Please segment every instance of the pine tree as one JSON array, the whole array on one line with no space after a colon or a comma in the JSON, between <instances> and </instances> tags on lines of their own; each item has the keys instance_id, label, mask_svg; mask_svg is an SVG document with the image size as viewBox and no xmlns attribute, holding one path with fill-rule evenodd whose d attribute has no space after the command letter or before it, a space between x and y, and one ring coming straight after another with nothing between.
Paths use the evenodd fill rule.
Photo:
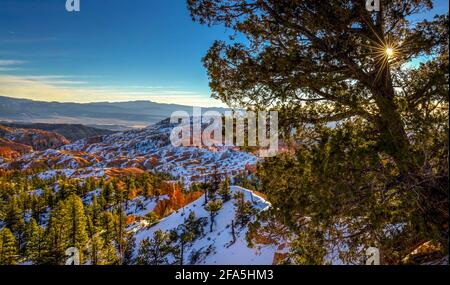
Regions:
<instances>
[{"instance_id":1,"label":"pine tree","mask_svg":"<svg viewBox=\"0 0 450 285\"><path fill-rule=\"evenodd\" d=\"M175 264L182 265L184 264L185 256L184 256L186 248L190 247L194 241L204 234L204 227L207 223L206 218L196 218L195 212L191 211L188 216L181 225L171 231L169 235L171 242L177 244L177 245L172 248L172 253L175 258Z\"/></svg>"},{"instance_id":2,"label":"pine tree","mask_svg":"<svg viewBox=\"0 0 450 285\"><path fill-rule=\"evenodd\" d=\"M205 206L205 210L207 210L210 214L210 232L214 231L213 230L213 226L215 222L215 218L222 207L223 203L222 200L218 199L218 200L211 201Z\"/></svg>"},{"instance_id":3,"label":"pine tree","mask_svg":"<svg viewBox=\"0 0 450 285\"><path fill-rule=\"evenodd\" d=\"M193 232L194 234L195 239L203 235L204 233L204 226L207 222L206 223L206 218L196 218L196 215L194 211L190 211L190 212L187 219L185 219L184 224L188 231Z\"/></svg>"},{"instance_id":4,"label":"pine tree","mask_svg":"<svg viewBox=\"0 0 450 285\"><path fill-rule=\"evenodd\" d=\"M127 235L125 247L124 256L123 258L122 265L133 265L135 261L134 255L134 251L136 246L136 238L133 236L135 235L131 233Z\"/></svg>"},{"instance_id":5,"label":"pine tree","mask_svg":"<svg viewBox=\"0 0 450 285\"><path fill-rule=\"evenodd\" d=\"M213 172L211 176L211 183L210 192L209 190L210 199L214 199L215 198L215 194L220 190L220 186L222 182L220 173L219 173L217 164L213 168Z\"/></svg>"},{"instance_id":6,"label":"pine tree","mask_svg":"<svg viewBox=\"0 0 450 285\"><path fill-rule=\"evenodd\" d=\"M114 215L110 212L104 212L102 216L102 227L103 231L102 232L102 236L104 240L106 245L112 244L115 239L115 228Z\"/></svg>"},{"instance_id":7,"label":"pine tree","mask_svg":"<svg viewBox=\"0 0 450 285\"><path fill-rule=\"evenodd\" d=\"M144 198L149 199L153 197L154 195L154 189L152 185L149 181L145 181L143 187Z\"/></svg>"},{"instance_id":8,"label":"pine tree","mask_svg":"<svg viewBox=\"0 0 450 285\"><path fill-rule=\"evenodd\" d=\"M122 262L124 257L125 252L126 234L125 235L126 219L127 217L125 211L123 211L123 207L121 203L118 207L117 213L115 216L115 235L116 239L115 241L117 246L117 250L119 254L119 258L120 262Z\"/></svg>"},{"instance_id":9,"label":"pine tree","mask_svg":"<svg viewBox=\"0 0 450 285\"><path fill-rule=\"evenodd\" d=\"M241 192L237 192L234 197L236 210L235 219L241 226L245 226L250 220L251 216L254 214L254 210L251 202L247 201L245 201L244 194Z\"/></svg>"},{"instance_id":10,"label":"pine tree","mask_svg":"<svg viewBox=\"0 0 450 285\"><path fill-rule=\"evenodd\" d=\"M231 222L231 232L233 240L233 243L237 242L236 241L235 225L234 218Z\"/></svg>"},{"instance_id":11,"label":"pine tree","mask_svg":"<svg viewBox=\"0 0 450 285\"><path fill-rule=\"evenodd\" d=\"M24 220L22 215L22 211L19 206L18 199L14 196L12 196L10 201L8 202L8 206L6 211L6 215L4 221L5 227L9 228L14 235L20 239L22 235L24 228L25 225Z\"/></svg>"},{"instance_id":12,"label":"pine tree","mask_svg":"<svg viewBox=\"0 0 450 285\"><path fill-rule=\"evenodd\" d=\"M94 226L99 226L101 221L101 216L100 218L102 208L98 201L97 197L95 194L92 199L92 201L88 211L91 218Z\"/></svg>"},{"instance_id":13,"label":"pine tree","mask_svg":"<svg viewBox=\"0 0 450 285\"><path fill-rule=\"evenodd\" d=\"M0 265L14 265L17 263L18 259L18 253L17 242L14 236L11 231L7 228L3 228L0 232Z\"/></svg>"},{"instance_id":14,"label":"pine tree","mask_svg":"<svg viewBox=\"0 0 450 285\"><path fill-rule=\"evenodd\" d=\"M50 187L46 185L43 189L43 196L45 200L45 205L51 208L54 206L54 199L55 199L53 191Z\"/></svg>"},{"instance_id":15,"label":"pine tree","mask_svg":"<svg viewBox=\"0 0 450 285\"><path fill-rule=\"evenodd\" d=\"M86 225L87 225L83 202L79 197L75 195L71 195L65 203L68 215L65 221L68 225L67 224L68 236L68 246L78 248L80 252L80 261L82 264L83 258L83 252L88 240L88 237Z\"/></svg>"},{"instance_id":16,"label":"pine tree","mask_svg":"<svg viewBox=\"0 0 450 285\"><path fill-rule=\"evenodd\" d=\"M63 264L66 249L70 247L76 247L80 252L80 262L83 263L83 253L88 240L88 236L86 228L86 218L82 201L77 195L70 195L66 201L60 201L51 213L49 224L47 231L47 240L48 262L52 264Z\"/></svg>"},{"instance_id":17,"label":"pine tree","mask_svg":"<svg viewBox=\"0 0 450 285\"><path fill-rule=\"evenodd\" d=\"M102 256L104 245L103 238L102 240L101 236L96 233L91 236L90 241L89 257L91 265L102 265L103 263L103 256Z\"/></svg>"},{"instance_id":18,"label":"pine tree","mask_svg":"<svg viewBox=\"0 0 450 285\"><path fill-rule=\"evenodd\" d=\"M101 257L100 264L109 265L119 265L119 259L114 242L106 242L106 240L105 239L103 247L101 251Z\"/></svg>"},{"instance_id":19,"label":"pine tree","mask_svg":"<svg viewBox=\"0 0 450 285\"><path fill-rule=\"evenodd\" d=\"M45 237L44 232L45 234L44 228L38 225L38 224L34 218L31 218L26 227L25 242L26 243L25 248L25 254L29 260L31 260L35 265L41 263L45 254Z\"/></svg>"},{"instance_id":20,"label":"pine tree","mask_svg":"<svg viewBox=\"0 0 450 285\"><path fill-rule=\"evenodd\" d=\"M137 260L137 264L142 265L164 265L169 263L167 257L171 250L169 236L168 234L158 229L154 234L152 239L148 238L144 239L140 244L139 252Z\"/></svg>"},{"instance_id":21,"label":"pine tree","mask_svg":"<svg viewBox=\"0 0 450 285\"><path fill-rule=\"evenodd\" d=\"M45 263L48 264L58 265L63 263L65 256L65 251L68 247L67 244L67 240L68 226L66 222L66 218L68 214L65 208L64 201L59 201L56 205L52 210L50 216L48 225L46 231L46 250Z\"/></svg>"},{"instance_id":22,"label":"pine tree","mask_svg":"<svg viewBox=\"0 0 450 285\"><path fill-rule=\"evenodd\" d=\"M229 176L226 176L220 187L219 194L224 202L228 202L231 198L231 194L230 185L231 184Z\"/></svg>"},{"instance_id":23,"label":"pine tree","mask_svg":"<svg viewBox=\"0 0 450 285\"><path fill-rule=\"evenodd\" d=\"M105 207L106 207L112 203L114 198L115 192L115 188L112 182L108 182L104 187L102 192L101 193L105 201Z\"/></svg>"},{"instance_id":24,"label":"pine tree","mask_svg":"<svg viewBox=\"0 0 450 285\"><path fill-rule=\"evenodd\" d=\"M277 219L288 227L300 239L302 234L308 238L315 237L314 232L335 232L336 221L352 219L344 234L355 238L351 242L345 241L353 249L346 252L357 252L362 244L385 234L386 221L398 220L412 226L402 229L402 237L382 238L389 248L394 243L406 251L419 240L440 240L448 253L448 72L449 60L448 11L429 19L423 15L424 11L432 9L435 1L421 0L379 1L380 9L376 12L367 11L366 1L357 0L339 1L302 0L294 1L189 0L188 4L193 20L206 25L225 25L244 37L229 41L216 41L203 60L208 71L213 96L242 109L279 111L280 126L287 135L295 130L291 141L298 142L295 152L266 160L262 169L264 180L261 184L261 190L269 195ZM428 55L419 66L405 68L421 55ZM298 226L302 217L310 218L307 228ZM321 243L324 236L318 235L317 240L303 245L308 246ZM341 233L334 239L336 247L343 242ZM328 122L341 122L332 128L324 127ZM245 207L240 207L240 217L244 217ZM381 198L373 193L390 193L387 197L383 194ZM311 252L299 246L301 252Z\"/></svg>"}]
</instances>

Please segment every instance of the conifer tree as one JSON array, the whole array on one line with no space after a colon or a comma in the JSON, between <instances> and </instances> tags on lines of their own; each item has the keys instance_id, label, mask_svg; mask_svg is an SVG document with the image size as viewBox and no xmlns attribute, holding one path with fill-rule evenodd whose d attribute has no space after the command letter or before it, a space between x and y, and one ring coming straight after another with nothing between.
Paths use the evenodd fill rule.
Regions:
<instances>
[{"instance_id":1,"label":"conifer tree","mask_svg":"<svg viewBox=\"0 0 450 285\"><path fill-rule=\"evenodd\" d=\"M45 232L44 228L39 225L34 218L31 218L26 227L25 242L25 254L28 259L32 261L32 263L36 265L41 263L45 254Z\"/></svg>"},{"instance_id":2,"label":"conifer tree","mask_svg":"<svg viewBox=\"0 0 450 285\"><path fill-rule=\"evenodd\" d=\"M80 260L83 261L83 252L87 244L88 238L87 230L86 225L86 218L83 204L81 198L75 195L71 195L65 203L65 206L67 214L65 221L67 223L68 237L68 246L78 248L80 252Z\"/></svg>"},{"instance_id":3,"label":"conifer tree","mask_svg":"<svg viewBox=\"0 0 450 285\"><path fill-rule=\"evenodd\" d=\"M90 241L89 257L91 266L92 265L102 265L103 260L102 256L104 245L103 240L100 235L99 236L96 232L95 234L91 236Z\"/></svg>"},{"instance_id":4,"label":"conifer tree","mask_svg":"<svg viewBox=\"0 0 450 285\"><path fill-rule=\"evenodd\" d=\"M149 199L153 197L154 195L154 190L152 185L149 181L145 181L143 187L144 198Z\"/></svg>"},{"instance_id":5,"label":"conifer tree","mask_svg":"<svg viewBox=\"0 0 450 285\"><path fill-rule=\"evenodd\" d=\"M228 202L231 198L231 193L230 186L231 184L229 176L226 176L220 187L219 194L224 202Z\"/></svg>"},{"instance_id":6,"label":"conifer tree","mask_svg":"<svg viewBox=\"0 0 450 285\"><path fill-rule=\"evenodd\" d=\"M254 215L254 210L251 202L247 201L245 201L244 194L241 192L237 192L234 197L235 201L236 212L235 215L235 219L241 226L245 226L250 220L250 219L253 213Z\"/></svg>"},{"instance_id":7,"label":"conifer tree","mask_svg":"<svg viewBox=\"0 0 450 285\"><path fill-rule=\"evenodd\" d=\"M137 264L142 265L163 265L168 263L167 257L171 250L170 243L169 235L161 230L157 230L154 234L152 239L148 238L144 239L140 244L139 252L137 260Z\"/></svg>"},{"instance_id":8,"label":"conifer tree","mask_svg":"<svg viewBox=\"0 0 450 285\"><path fill-rule=\"evenodd\" d=\"M211 185L209 193L210 197L210 199L214 199L215 198L215 194L220 190L220 186L222 181L221 176L218 170L218 166L216 164L213 168L213 172L211 175Z\"/></svg>"},{"instance_id":9,"label":"conifer tree","mask_svg":"<svg viewBox=\"0 0 450 285\"><path fill-rule=\"evenodd\" d=\"M110 212L104 212L102 216L102 227L103 231L102 232L102 236L104 240L106 245L112 244L115 239L115 230L114 215Z\"/></svg>"},{"instance_id":10,"label":"conifer tree","mask_svg":"<svg viewBox=\"0 0 450 285\"><path fill-rule=\"evenodd\" d=\"M66 201L60 201L54 210L52 210L48 228L47 231L47 248L49 263L54 264L62 264L65 257L65 251L70 247L76 247L80 252L80 261L82 264L83 258L83 253L88 241L88 236L86 228L86 218L83 204L80 198L75 195L70 195Z\"/></svg>"},{"instance_id":11,"label":"conifer tree","mask_svg":"<svg viewBox=\"0 0 450 285\"><path fill-rule=\"evenodd\" d=\"M98 201L97 197L95 194L92 199L92 201L88 211L91 218L94 226L98 226L100 225L101 215L100 217L102 208Z\"/></svg>"},{"instance_id":12,"label":"conifer tree","mask_svg":"<svg viewBox=\"0 0 450 285\"><path fill-rule=\"evenodd\" d=\"M119 259L118 254L116 250L116 247L113 241L107 243L105 239L101 253L101 263L99 264L110 265L119 265Z\"/></svg>"},{"instance_id":13,"label":"conifer tree","mask_svg":"<svg viewBox=\"0 0 450 285\"><path fill-rule=\"evenodd\" d=\"M120 262L122 262L124 257L125 252L126 236L125 230L126 224L126 214L123 208L122 204L121 203L118 207L117 213L115 216L115 224L114 222L115 230L115 235L116 239L115 242L117 246L117 250L119 254L119 258Z\"/></svg>"},{"instance_id":14,"label":"conifer tree","mask_svg":"<svg viewBox=\"0 0 450 285\"><path fill-rule=\"evenodd\" d=\"M136 245L136 238L133 236L135 235L131 233L127 235L126 240L124 255L122 263L122 265L132 265L135 263L134 252Z\"/></svg>"},{"instance_id":15,"label":"conifer tree","mask_svg":"<svg viewBox=\"0 0 450 285\"><path fill-rule=\"evenodd\" d=\"M18 251L17 242L14 236L11 231L7 228L3 228L0 232L0 265L14 265L17 263L18 259Z\"/></svg>"},{"instance_id":16,"label":"conifer tree","mask_svg":"<svg viewBox=\"0 0 450 285\"><path fill-rule=\"evenodd\" d=\"M48 264L55 264L53 265L63 264L65 256L65 251L68 247L67 244L68 226L66 220L68 214L63 201L59 201L53 209L52 209L46 231L46 250L45 263Z\"/></svg>"},{"instance_id":17,"label":"conifer tree","mask_svg":"<svg viewBox=\"0 0 450 285\"><path fill-rule=\"evenodd\" d=\"M210 214L210 232L214 231L213 230L213 226L215 222L215 218L222 207L223 203L222 200L218 199L219 200L210 201L205 207L205 208Z\"/></svg>"},{"instance_id":18,"label":"conifer tree","mask_svg":"<svg viewBox=\"0 0 450 285\"><path fill-rule=\"evenodd\" d=\"M9 228L14 235L20 239L23 233L24 227L25 225L24 220L22 215L22 211L19 206L18 199L14 196L12 196L10 201L8 203L6 214L4 221L5 227Z\"/></svg>"},{"instance_id":19,"label":"conifer tree","mask_svg":"<svg viewBox=\"0 0 450 285\"><path fill-rule=\"evenodd\" d=\"M334 247L344 242L354 249L340 252L359 261L362 257L355 254L361 246L384 237L383 242L392 252L383 251L388 259L409 253L419 240L439 240L448 253L448 99L448 74L449 58L448 11L431 19L423 16L425 11L433 9L433 0L409 0L379 1L379 11L370 11L362 0L331 1L303 0L282 1L278 0L249 1L245 0L187 0L193 20L205 25L225 25L241 36L228 41L216 41L203 59L209 75L213 96L230 105L251 110L274 110L279 112L280 127L295 143L292 153L265 160L258 172L261 179L261 191L269 196L274 209L273 217L286 225L300 240L303 233L308 241L317 240L306 244L298 243L297 260L322 260L299 255L312 251L303 247L322 243L325 238L316 232L336 232L336 238L328 238ZM408 226L392 239L386 237L385 228L394 220ZM336 221L347 220L345 234L335 230ZM238 201L242 218L245 203ZM330 122L340 122L332 128L324 127ZM343 240L343 236L354 237ZM415 64L420 57L421 64Z\"/></svg>"}]
</instances>

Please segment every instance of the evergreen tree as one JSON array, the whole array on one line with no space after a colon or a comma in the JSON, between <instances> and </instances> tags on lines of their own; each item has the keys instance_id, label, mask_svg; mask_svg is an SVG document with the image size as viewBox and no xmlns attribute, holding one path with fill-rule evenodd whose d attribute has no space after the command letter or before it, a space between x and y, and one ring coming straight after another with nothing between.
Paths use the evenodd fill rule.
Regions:
<instances>
[{"instance_id":1,"label":"evergreen tree","mask_svg":"<svg viewBox=\"0 0 450 285\"><path fill-rule=\"evenodd\" d=\"M0 232L0 265L14 265L17 263L18 259L18 251L17 242L14 236L11 231L7 228L3 228Z\"/></svg>"},{"instance_id":2,"label":"evergreen tree","mask_svg":"<svg viewBox=\"0 0 450 285\"><path fill-rule=\"evenodd\" d=\"M86 218L82 201L77 195L70 195L66 201L61 201L57 204L56 208L52 210L49 223L47 230L47 242L48 262L52 264L62 264L65 258L65 251L70 247L76 247L80 252L80 262L83 263L83 253L88 241L88 236L86 228Z\"/></svg>"},{"instance_id":3,"label":"evergreen tree","mask_svg":"<svg viewBox=\"0 0 450 285\"><path fill-rule=\"evenodd\" d=\"M218 200L211 201L205 206L205 210L207 210L210 214L210 232L214 231L213 230L213 226L215 222L215 218L222 207L223 203L222 200L218 199Z\"/></svg>"},{"instance_id":4,"label":"evergreen tree","mask_svg":"<svg viewBox=\"0 0 450 285\"><path fill-rule=\"evenodd\" d=\"M59 201L56 205L52 210L50 216L48 224L46 231L46 249L45 264L51 264L58 265L63 263L65 256L65 251L68 247L67 234L68 236L68 225L66 221L66 218L68 214L65 208L64 201Z\"/></svg>"},{"instance_id":5,"label":"evergreen tree","mask_svg":"<svg viewBox=\"0 0 450 285\"><path fill-rule=\"evenodd\" d=\"M215 198L215 194L220 190L220 186L222 182L220 173L219 173L217 164L213 167L213 171L211 175L211 180L210 185L211 185L209 193L210 197L208 198L213 199Z\"/></svg>"},{"instance_id":6,"label":"evergreen tree","mask_svg":"<svg viewBox=\"0 0 450 285\"><path fill-rule=\"evenodd\" d=\"M18 201L16 197L12 196L10 201L8 203L6 214L4 221L5 227L9 228L14 235L18 238L21 239L23 232L25 224L24 221L22 214L22 210L20 209Z\"/></svg>"},{"instance_id":7,"label":"evergreen tree","mask_svg":"<svg viewBox=\"0 0 450 285\"><path fill-rule=\"evenodd\" d=\"M116 191L115 190L114 184L112 182L108 182L104 187L102 192L101 193L101 194L105 201L105 207L109 206L113 201L114 197Z\"/></svg>"},{"instance_id":8,"label":"evergreen tree","mask_svg":"<svg viewBox=\"0 0 450 285\"><path fill-rule=\"evenodd\" d=\"M115 218L115 235L116 239L115 241L117 246L117 250L119 254L120 263L121 261L122 263L124 256L125 252L126 236L126 214L124 210L123 212L123 207L121 203L118 207L117 213Z\"/></svg>"},{"instance_id":9,"label":"evergreen tree","mask_svg":"<svg viewBox=\"0 0 450 285\"><path fill-rule=\"evenodd\" d=\"M224 202L228 202L231 198L231 193L230 186L231 184L229 176L226 176L220 187L219 194Z\"/></svg>"},{"instance_id":10,"label":"evergreen tree","mask_svg":"<svg viewBox=\"0 0 450 285\"><path fill-rule=\"evenodd\" d=\"M235 215L235 219L241 226L245 226L250 220L252 215L254 214L255 210L254 210L251 202L245 200L244 194L241 192L237 192L234 197L235 201L236 212Z\"/></svg>"},{"instance_id":11,"label":"evergreen tree","mask_svg":"<svg viewBox=\"0 0 450 285\"><path fill-rule=\"evenodd\" d=\"M112 241L107 243L105 240L104 243L103 247L101 251L101 264L108 265L119 265L120 260L119 259L118 253L117 253L115 244Z\"/></svg>"},{"instance_id":12,"label":"evergreen tree","mask_svg":"<svg viewBox=\"0 0 450 285\"><path fill-rule=\"evenodd\" d=\"M95 194L92 199L91 205L89 207L88 211L91 218L94 226L99 226L101 222L101 214L102 208L98 201L97 197Z\"/></svg>"},{"instance_id":13,"label":"evergreen tree","mask_svg":"<svg viewBox=\"0 0 450 285\"><path fill-rule=\"evenodd\" d=\"M153 186L149 181L145 181L143 187L144 198L149 199L153 197L154 195L154 190Z\"/></svg>"},{"instance_id":14,"label":"evergreen tree","mask_svg":"<svg viewBox=\"0 0 450 285\"><path fill-rule=\"evenodd\" d=\"M68 214L65 220L67 224L68 238L68 246L78 248L80 252L80 261L82 264L83 258L83 252L87 244L88 238L87 230L86 225L87 225L85 213L83 204L81 198L75 195L71 195L67 200L64 205Z\"/></svg>"},{"instance_id":15,"label":"evergreen tree","mask_svg":"<svg viewBox=\"0 0 450 285\"><path fill-rule=\"evenodd\" d=\"M261 181L261 191L269 196L273 207L271 217L286 225L299 240L293 243L297 246L295 261L321 262L323 250L314 250L319 257L307 256L313 245L322 246L324 235L315 233L336 233L332 247L344 243L353 249L340 252L358 261L362 259L356 253L360 247L377 241L384 243L385 262L398 263L419 240L439 240L448 253L448 65L448 12L431 19L418 20L418 14L431 9L434 1L424 0L380 1L380 11L368 12L365 0L321 1L313 0L291 1L268 0L260 1L243 1L189 0L188 4L193 20L209 25L223 24L244 36L243 44L238 37L232 42L216 41L204 58L213 95L228 104L251 110L279 110L280 128L287 139L295 142L292 153L265 160L257 171ZM401 234L387 239L385 232L387 224L405 224ZM244 225L245 202L238 198L239 214L238 222ZM408 68L414 59L426 55L420 66ZM345 234L336 229L336 222L345 223ZM325 127L330 122L340 122L333 128Z\"/></svg>"},{"instance_id":16,"label":"evergreen tree","mask_svg":"<svg viewBox=\"0 0 450 285\"><path fill-rule=\"evenodd\" d=\"M90 241L90 245L89 254L90 264L93 265L102 265L104 260L103 261L104 258L102 254L103 252L104 244L103 240L99 234L95 233L91 236Z\"/></svg>"},{"instance_id":17,"label":"evergreen tree","mask_svg":"<svg viewBox=\"0 0 450 285\"><path fill-rule=\"evenodd\" d=\"M152 239L148 238L144 239L140 244L139 252L137 260L137 264L142 265L163 265L168 263L167 257L171 250L170 243L169 235L161 230L157 230L154 234Z\"/></svg>"},{"instance_id":18,"label":"evergreen tree","mask_svg":"<svg viewBox=\"0 0 450 285\"><path fill-rule=\"evenodd\" d=\"M26 227L25 244L26 242L25 249L25 254L27 258L33 262L33 264L40 264L43 260L43 256L45 256L45 229L38 225L38 224L34 218L31 218Z\"/></svg>"},{"instance_id":19,"label":"evergreen tree","mask_svg":"<svg viewBox=\"0 0 450 285\"><path fill-rule=\"evenodd\" d=\"M133 236L135 235L131 233L127 235L124 254L122 265L132 265L135 263L134 252L136 245L136 238Z\"/></svg>"},{"instance_id":20,"label":"evergreen tree","mask_svg":"<svg viewBox=\"0 0 450 285\"><path fill-rule=\"evenodd\" d=\"M206 223L207 223L206 218L196 218L195 212L194 211L190 211L188 218L184 220L184 225L187 229L189 231L193 233L194 235L194 239L198 238L204 234L204 227Z\"/></svg>"}]
</instances>

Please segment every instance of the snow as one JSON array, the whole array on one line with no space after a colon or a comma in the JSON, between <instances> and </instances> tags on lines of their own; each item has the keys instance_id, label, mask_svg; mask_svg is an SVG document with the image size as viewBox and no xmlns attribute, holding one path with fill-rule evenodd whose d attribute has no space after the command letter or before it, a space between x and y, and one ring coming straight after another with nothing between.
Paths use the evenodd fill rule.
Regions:
<instances>
[{"instance_id":1,"label":"snow","mask_svg":"<svg viewBox=\"0 0 450 285\"><path fill-rule=\"evenodd\" d=\"M138 248L141 241L147 238L152 238L155 231L159 230L168 231L176 228L182 223L192 210L198 218L204 217L208 219L208 225L205 226L205 235L196 240L192 246L186 249L185 258L185 263L188 263L188 258L192 252L200 250L212 249L211 253L202 259L198 264L209 265L271 265L276 251L276 245L266 246L259 248L249 248L246 239L247 227L240 228L236 226L236 242L232 244L231 222L234 218L236 210L233 201L233 199L223 204L223 207L215 218L215 222L212 233L209 230L209 213L203 208L204 196L160 221L159 223L148 229L142 229L136 232L136 242L137 246L135 254L137 254ZM262 198L248 190L237 186L231 186L232 193L240 192L244 193L244 199L248 201L253 201L255 209L263 211L270 207L270 204Z\"/></svg>"},{"instance_id":2,"label":"snow","mask_svg":"<svg viewBox=\"0 0 450 285\"><path fill-rule=\"evenodd\" d=\"M85 178L91 176L100 177L105 176L106 170L116 168L137 168L153 172L163 172L168 173L177 178L183 177L186 185L198 180L201 176L211 174L215 166L219 166L219 172L232 176L244 170L247 165L255 165L259 157L230 146L192 147L175 147L170 142L170 134L173 126L160 123L144 129L127 131L104 136L92 143L85 139L63 146L58 149L52 149L24 155L17 160L22 169L32 168L36 162L44 165L48 165L50 169L40 174L41 179L51 178L58 174L63 174L69 177L76 177ZM9 168L9 163L3 163L0 167Z\"/></svg>"}]
</instances>

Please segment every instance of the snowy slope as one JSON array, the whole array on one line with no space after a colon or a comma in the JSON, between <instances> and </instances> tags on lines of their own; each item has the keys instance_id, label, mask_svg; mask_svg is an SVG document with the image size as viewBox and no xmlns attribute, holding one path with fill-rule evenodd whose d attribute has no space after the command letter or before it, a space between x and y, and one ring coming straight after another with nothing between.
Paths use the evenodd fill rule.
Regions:
<instances>
[{"instance_id":1,"label":"snowy slope","mask_svg":"<svg viewBox=\"0 0 450 285\"><path fill-rule=\"evenodd\" d=\"M194 242L193 246L186 249L184 264L188 264L188 258L193 251L200 250L205 250L209 247L212 248L211 253L202 259L198 264L211 265L243 265L268 265L272 264L274 255L276 251L276 246L267 246L260 248L249 248L245 237L248 227L236 228L236 232L237 238L235 244L232 243L231 222L234 218L236 210L232 200L225 203L216 218L216 222L213 228L213 232L209 232L209 219L208 224L205 228L205 235ZM178 227L184 220L191 210L195 213L197 218L210 216L203 206L204 196L167 217L154 226L148 229L144 228L138 231L135 236L137 245L146 238L152 238L155 231L159 230L168 231ZM239 191L243 193L246 201L253 201L255 209L262 211L267 209L271 204L250 191L240 187L232 186L231 190L233 194ZM135 253L137 256L137 248Z\"/></svg>"},{"instance_id":2,"label":"snowy slope","mask_svg":"<svg viewBox=\"0 0 450 285\"><path fill-rule=\"evenodd\" d=\"M56 150L49 150L28 154L17 159L12 163L6 163L0 164L0 168L44 169L43 177L48 177L57 174L65 174L71 177L104 176L109 169L122 169L133 168L148 171L169 173L177 178L183 177L186 183L202 180L202 176L212 172L214 166L218 166L219 172L235 175L241 171L248 165L255 165L258 158L251 153L243 152L236 148L219 146L207 147L174 147L170 141L170 135L174 125L164 121L157 124L143 129L127 131L99 137L80 140L74 143L66 145Z\"/></svg>"}]
</instances>

